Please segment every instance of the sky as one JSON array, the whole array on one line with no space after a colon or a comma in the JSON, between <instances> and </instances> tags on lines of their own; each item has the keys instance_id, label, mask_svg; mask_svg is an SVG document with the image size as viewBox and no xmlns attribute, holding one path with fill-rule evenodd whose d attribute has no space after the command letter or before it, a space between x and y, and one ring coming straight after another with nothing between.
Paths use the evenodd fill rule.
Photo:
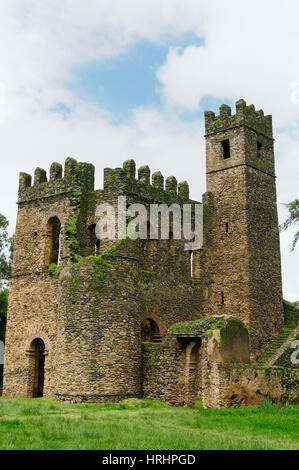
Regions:
<instances>
[{"instance_id":1,"label":"sky","mask_svg":"<svg viewBox=\"0 0 299 470\"><path fill-rule=\"evenodd\" d=\"M192 198L200 201L205 189L205 162L203 112L208 108L216 112L222 103L233 105L240 98L273 116L279 217L282 223L288 212L283 204L298 198L299 160L299 3L292 0L269 0L244 2L229 0L100 0L0 0L0 210L10 220L10 231L14 233L19 170L32 174L37 166L48 169L53 161L63 163L68 156L92 163L96 166L96 186L102 187L103 167L120 167L125 159L134 158L137 166L148 165L153 172L160 170L165 178L173 174L179 181L188 180ZM299 246L290 253L295 228L281 233L281 248L284 297L291 301L299 300Z\"/></svg>"}]
</instances>

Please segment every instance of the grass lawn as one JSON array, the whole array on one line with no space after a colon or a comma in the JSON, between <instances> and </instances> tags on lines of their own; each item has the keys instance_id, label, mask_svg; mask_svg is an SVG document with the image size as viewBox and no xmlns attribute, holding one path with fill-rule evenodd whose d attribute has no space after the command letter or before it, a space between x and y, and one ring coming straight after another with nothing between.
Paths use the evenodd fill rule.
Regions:
<instances>
[{"instance_id":1,"label":"grass lawn","mask_svg":"<svg viewBox=\"0 0 299 470\"><path fill-rule=\"evenodd\" d=\"M115 404L111 403L99 404L72 404L59 402L46 398L33 399L0 397L0 449L75 449L134 450L140 449L155 450L233 449L299 449L299 405L278 406L266 401L259 406L219 410L205 410L198 406L193 408L171 407L158 401L131 399Z\"/></svg>"}]
</instances>

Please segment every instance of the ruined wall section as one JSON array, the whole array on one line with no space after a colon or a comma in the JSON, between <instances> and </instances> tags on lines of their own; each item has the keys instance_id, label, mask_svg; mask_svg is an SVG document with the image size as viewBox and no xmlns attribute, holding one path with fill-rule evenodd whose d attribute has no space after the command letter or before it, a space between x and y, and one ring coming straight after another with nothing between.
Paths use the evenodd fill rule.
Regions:
<instances>
[{"instance_id":1,"label":"ruined wall section","mask_svg":"<svg viewBox=\"0 0 299 470\"><path fill-rule=\"evenodd\" d=\"M204 405L209 408L225 408L242 406L257 405L267 398L276 403L298 403L299 399L298 388L299 373L298 370L288 369L281 367L264 367L253 365L236 364L232 365L215 364L213 372L216 387L210 388L210 397L218 397L213 401L208 399Z\"/></svg>"}]
</instances>

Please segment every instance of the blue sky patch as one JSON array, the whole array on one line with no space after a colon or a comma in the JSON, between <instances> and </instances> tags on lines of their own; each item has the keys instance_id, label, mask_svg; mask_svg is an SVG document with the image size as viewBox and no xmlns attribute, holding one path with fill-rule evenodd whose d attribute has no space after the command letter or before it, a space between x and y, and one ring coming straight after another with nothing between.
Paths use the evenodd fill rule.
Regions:
<instances>
[{"instance_id":1,"label":"blue sky patch","mask_svg":"<svg viewBox=\"0 0 299 470\"><path fill-rule=\"evenodd\" d=\"M189 45L195 45L199 46L204 44L204 40L193 34L187 34L178 40L170 39L158 44L150 43L145 41L139 42L129 48L126 53L112 59L91 63L84 67L74 69L72 79L67 88L74 93L78 98L95 103L113 113L117 120L126 118L134 108L141 106L153 106L158 107L162 105L158 90L159 84L155 74L157 69L166 61L170 46L183 48ZM188 121L191 116L187 116Z\"/></svg>"}]
</instances>

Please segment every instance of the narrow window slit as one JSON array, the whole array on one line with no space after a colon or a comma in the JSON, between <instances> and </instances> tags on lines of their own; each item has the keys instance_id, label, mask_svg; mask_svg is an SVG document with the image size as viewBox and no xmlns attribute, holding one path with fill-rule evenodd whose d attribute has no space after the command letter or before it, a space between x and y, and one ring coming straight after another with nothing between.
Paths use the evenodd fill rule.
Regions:
<instances>
[{"instance_id":1,"label":"narrow window slit","mask_svg":"<svg viewBox=\"0 0 299 470\"><path fill-rule=\"evenodd\" d=\"M222 149L222 154L224 159L227 159L231 157L230 150L230 143L229 139L228 139L221 141Z\"/></svg>"},{"instance_id":2,"label":"narrow window slit","mask_svg":"<svg viewBox=\"0 0 299 470\"><path fill-rule=\"evenodd\" d=\"M258 141L257 142L257 158L260 158L261 156L262 143Z\"/></svg>"}]
</instances>

